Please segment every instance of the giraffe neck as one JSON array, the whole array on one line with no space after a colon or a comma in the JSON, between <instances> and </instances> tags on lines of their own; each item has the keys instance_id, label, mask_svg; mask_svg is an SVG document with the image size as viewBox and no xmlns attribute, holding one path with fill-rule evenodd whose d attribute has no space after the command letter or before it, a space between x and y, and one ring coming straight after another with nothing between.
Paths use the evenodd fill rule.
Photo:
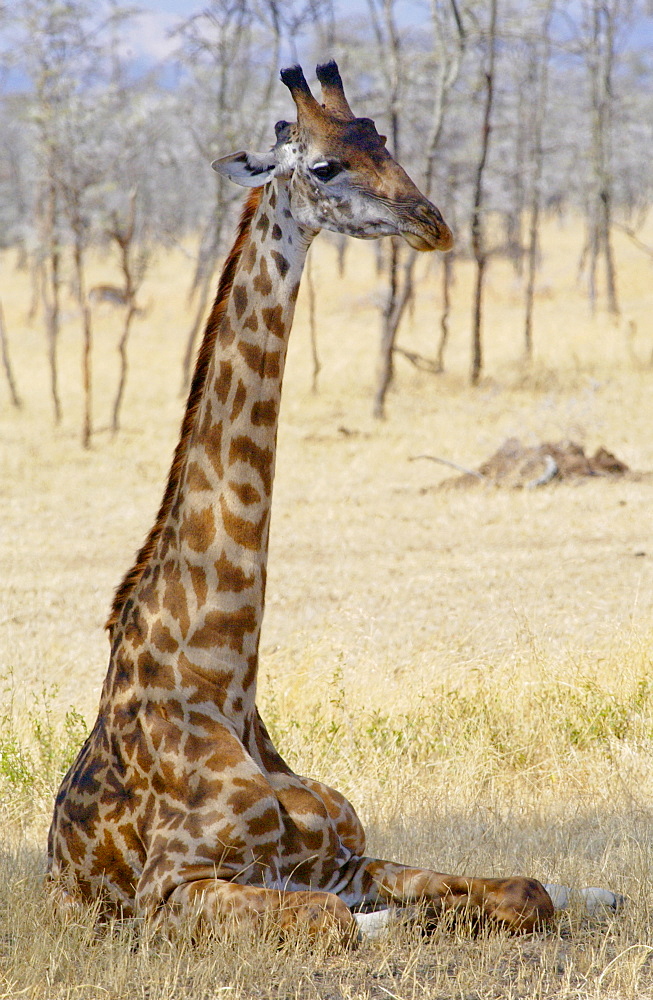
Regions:
<instances>
[{"instance_id":1,"label":"giraffe neck","mask_svg":"<svg viewBox=\"0 0 653 1000\"><path fill-rule=\"evenodd\" d=\"M301 275L312 234L298 227L290 213L287 184L275 180L263 190L243 242L226 305L218 299L206 330L217 324L214 349L208 367L175 498L162 529L154 555L166 587L163 604L172 620L168 626L181 652L177 662L227 690L230 714L254 705L260 630L263 616L271 502L281 391L287 344Z\"/></svg>"}]
</instances>

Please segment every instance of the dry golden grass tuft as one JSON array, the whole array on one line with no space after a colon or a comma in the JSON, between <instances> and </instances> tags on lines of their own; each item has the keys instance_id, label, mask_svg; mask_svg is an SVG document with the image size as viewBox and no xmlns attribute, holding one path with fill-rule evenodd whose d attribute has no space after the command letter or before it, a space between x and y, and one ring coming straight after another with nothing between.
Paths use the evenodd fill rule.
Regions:
<instances>
[{"instance_id":1,"label":"dry golden grass tuft","mask_svg":"<svg viewBox=\"0 0 653 1000\"><path fill-rule=\"evenodd\" d=\"M464 928L440 927L428 938L409 928L348 955L311 951L305 941L278 945L244 930L211 940L167 942L131 925L97 928L91 912L64 923L45 896L42 877L52 795L96 708L109 650L102 629L112 594L156 511L180 421L179 377L185 338L187 262L181 254L162 256L144 294L152 308L134 329L123 433L114 440L106 430L117 374L118 321L107 308L98 315L94 359L97 436L88 454L79 447L79 322L71 307L60 344L64 426L51 427L44 339L39 321L27 322L28 280L6 256L3 302L23 411L10 411L1 383L3 453L0 480L0 637L2 685L0 720L0 997L53 998L370 998L653 998L651 803L653 799L653 559L650 482L600 481L520 491L442 492L448 469L408 458L426 452L475 468L509 436L531 444L571 437L591 451L603 444L635 470L653 471L650 413L651 368L650 263L624 241L618 247L624 320L591 319L574 277L582 233L571 219L547 226L532 366L521 362L519 286L509 266L498 262L490 270L486 327L487 376L476 391L467 387L471 274L459 266L446 375L437 378L417 371L401 358L385 424L369 417L376 351L378 282L368 248L351 244L345 281L337 280L334 251L325 239L315 247L322 390L313 396L305 298L301 299L289 357L280 440L260 685L261 709L282 752L297 770L327 780L349 795L365 820L371 853L446 870L489 875L524 873L577 886L604 885L629 897L623 914L593 923L574 911L561 917L551 933L530 938L474 937ZM438 261L423 258L419 299L401 344L426 356L436 353ZM108 261L96 261L92 282L113 281Z\"/></svg>"}]
</instances>

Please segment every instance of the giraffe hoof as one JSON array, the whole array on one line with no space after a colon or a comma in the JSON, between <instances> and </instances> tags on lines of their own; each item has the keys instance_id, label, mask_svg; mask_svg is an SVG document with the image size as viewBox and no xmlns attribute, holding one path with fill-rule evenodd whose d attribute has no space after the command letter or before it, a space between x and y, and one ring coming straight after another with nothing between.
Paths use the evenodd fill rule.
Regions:
<instances>
[{"instance_id":1,"label":"giraffe hoof","mask_svg":"<svg viewBox=\"0 0 653 1000\"><path fill-rule=\"evenodd\" d=\"M625 903L625 897L621 895L599 887L588 887L579 890L579 894L583 901L587 914L591 916L599 916L607 911L615 913L621 910Z\"/></svg>"},{"instance_id":2,"label":"giraffe hoof","mask_svg":"<svg viewBox=\"0 0 653 1000\"><path fill-rule=\"evenodd\" d=\"M609 890L597 887L589 887L578 890L574 890L566 886L558 884L546 884L544 887L550 897L556 911L569 909L575 900L579 901L587 916L597 917L610 912L615 913L622 909L625 903L625 897Z\"/></svg>"}]
</instances>

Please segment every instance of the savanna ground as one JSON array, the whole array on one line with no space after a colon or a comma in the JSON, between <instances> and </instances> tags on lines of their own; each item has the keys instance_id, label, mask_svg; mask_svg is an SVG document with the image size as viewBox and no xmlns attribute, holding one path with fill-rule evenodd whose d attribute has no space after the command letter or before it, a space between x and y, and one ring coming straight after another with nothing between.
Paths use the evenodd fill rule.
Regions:
<instances>
[{"instance_id":1,"label":"savanna ground","mask_svg":"<svg viewBox=\"0 0 653 1000\"><path fill-rule=\"evenodd\" d=\"M222 939L168 943L124 925L97 930L91 914L67 924L52 910L42 883L52 795L94 715L109 653L103 626L113 591L154 516L181 419L180 365L189 318L184 299L190 265L184 253L161 254L142 296L150 310L134 329L122 432L114 439L106 429L117 376L116 342L121 318L106 305L97 312L94 362L96 434L91 452L80 449L80 343L77 318L71 305L61 342L63 427L52 428L42 325L28 322L29 280L4 256L2 296L24 411L10 410L3 382L0 587L2 699L0 743L0 997L66 998L299 997L304 998L653 997L653 840L653 675L651 482L594 480L533 490L439 490L449 470L411 457L428 453L475 467L511 435L529 444L571 438L593 450L602 443L634 469L653 470L651 260L618 239L623 320L591 319L576 277L581 227L556 221L547 225L537 303L535 360L529 368L521 364L521 288L508 264L497 262L490 269L485 324L486 376L477 389L467 387L471 271L459 265L446 375L420 374L400 356L387 422L369 416L378 338L378 284L369 247L350 244L345 280L338 280L333 247L323 238L313 251L322 374L319 394L312 394L306 296L303 289L290 348L277 468L259 703L281 750L297 770L327 780L351 796L368 829L370 853L444 870L489 875L523 873L576 886L604 885L629 897L623 914L591 922L572 909L548 934L518 939L441 926L427 939L411 928L346 955L309 950L301 941L279 947L244 930ZM400 343L427 356L436 353L439 261L421 258L418 302ZM115 281L109 262L97 261L91 281Z\"/></svg>"}]
</instances>

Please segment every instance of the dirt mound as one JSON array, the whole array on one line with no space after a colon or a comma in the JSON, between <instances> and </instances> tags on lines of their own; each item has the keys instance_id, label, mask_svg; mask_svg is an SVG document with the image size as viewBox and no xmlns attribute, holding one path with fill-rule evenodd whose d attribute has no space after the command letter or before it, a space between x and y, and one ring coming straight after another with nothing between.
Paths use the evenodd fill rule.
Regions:
<instances>
[{"instance_id":1,"label":"dirt mound","mask_svg":"<svg viewBox=\"0 0 653 1000\"><path fill-rule=\"evenodd\" d=\"M510 488L535 488L562 481L578 481L589 477L620 478L642 478L639 474L631 473L629 467L601 445L592 456L587 456L582 446L572 441L565 441L553 443L546 442L538 446L528 448L515 438L508 438L497 451L476 470L446 481L442 486L459 487L476 486L483 483Z\"/></svg>"}]
</instances>

